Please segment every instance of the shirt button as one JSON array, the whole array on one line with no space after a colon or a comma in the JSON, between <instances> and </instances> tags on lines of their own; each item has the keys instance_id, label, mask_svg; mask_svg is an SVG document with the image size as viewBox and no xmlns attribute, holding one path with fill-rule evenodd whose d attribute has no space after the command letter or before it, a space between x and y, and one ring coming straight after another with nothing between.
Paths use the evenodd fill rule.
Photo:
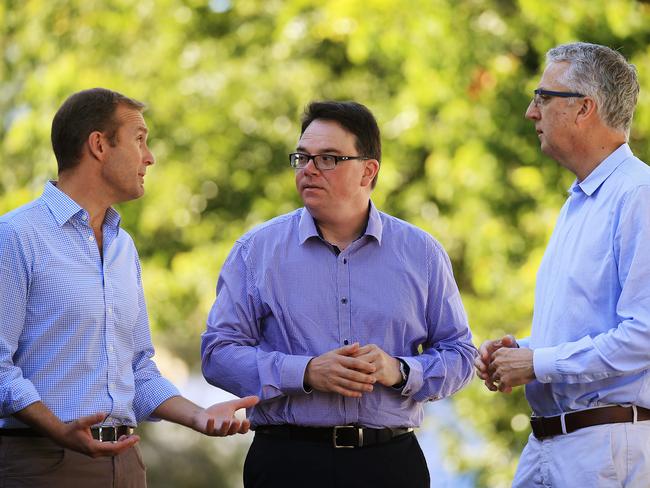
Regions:
<instances>
[{"instance_id":1,"label":"shirt button","mask_svg":"<svg viewBox=\"0 0 650 488\"><path fill-rule=\"evenodd\" d=\"M350 342L346 339L345 341L344 339L344 345L348 345L349 343Z\"/></svg>"},{"instance_id":2,"label":"shirt button","mask_svg":"<svg viewBox=\"0 0 650 488\"><path fill-rule=\"evenodd\" d=\"M348 299L344 297L344 298L341 299L341 303L343 304L347 304L348 300Z\"/></svg>"},{"instance_id":3,"label":"shirt button","mask_svg":"<svg viewBox=\"0 0 650 488\"><path fill-rule=\"evenodd\" d=\"M343 259L343 263L346 264L347 264L348 260L347 259Z\"/></svg>"},{"instance_id":4,"label":"shirt button","mask_svg":"<svg viewBox=\"0 0 650 488\"><path fill-rule=\"evenodd\" d=\"M111 389L114 389L115 387L115 383L113 382L111 382L109 386L110 386Z\"/></svg>"},{"instance_id":5,"label":"shirt button","mask_svg":"<svg viewBox=\"0 0 650 488\"><path fill-rule=\"evenodd\" d=\"M114 352L114 346L112 345L109 346L109 351L112 352Z\"/></svg>"},{"instance_id":6,"label":"shirt button","mask_svg":"<svg viewBox=\"0 0 650 488\"><path fill-rule=\"evenodd\" d=\"M94 236L90 236L89 238L89 242L90 240L91 242L95 240Z\"/></svg>"},{"instance_id":7,"label":"shirt button","mask_svg":"<svg viewBox=\"0 0 650 488\"><path fill-rule=\"evenodd\" d=\"M112 311L112 307L108 307L107 310L107 311L109 315L112 314L113 310Z\"/></svg>"}]
</instances>

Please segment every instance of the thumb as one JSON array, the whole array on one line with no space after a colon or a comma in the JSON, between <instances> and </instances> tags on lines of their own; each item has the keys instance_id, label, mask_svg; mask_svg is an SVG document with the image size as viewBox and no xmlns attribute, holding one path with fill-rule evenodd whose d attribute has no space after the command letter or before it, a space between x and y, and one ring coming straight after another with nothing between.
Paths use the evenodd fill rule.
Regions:
<instances>
[{"instance_id":1,"label":"thumb","mask_svg":"<svg viewBox=\"0 0 650 488\"><path fill-rule=\"evenodd\" d=\"M75 422L79 428L89 428L96 424L100 423L106 418L106 414L102 413L97 413L87 416L81 417L75 421Z\"/></svg>"},{"instance_id":2,"label":"thumb","mask_svg":"<svg viewBox=\"0 0 650 488\"><path fill-rule=\"evenodd\" d=\"M256 396L249 396L238 399L232 400L232 406L237 410L243 408L249 408L255 406L259 402L259 398Z\"/></svg>"},{"instance_id":3,"label":"thumb","mask_svg":"<svg viewBox=\"0 0 650 488\"><path fill-rule=\"evenodd\" d=\"M341 348L335 350L335 352L341 355L349 356L354 354L354 353L358 351L360 345L357 341L355 343L341 347Z\"/></svg>"},{"instance_id":4,"label":"thumb","mask_svg":"<svg viewBox=\"0 0 650 488\"><path fill-rule=\"evenodd\" d=\"M519 347L513 335L508 334L501 339L501 343L503 347L515 348Z\"/></svg>"}]
</instances>

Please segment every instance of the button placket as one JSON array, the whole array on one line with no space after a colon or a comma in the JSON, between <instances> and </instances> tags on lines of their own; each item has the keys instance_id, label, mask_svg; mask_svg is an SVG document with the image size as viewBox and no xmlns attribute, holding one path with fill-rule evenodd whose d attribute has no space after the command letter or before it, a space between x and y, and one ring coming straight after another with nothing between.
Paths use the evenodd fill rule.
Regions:
<instances>
[{"instance_id":1,"label":"button placket","mask_svg":"<svg viewBox=\"0 0 650 488\"><path fill-rule=\"evenodd\" d=\"M352 335L351 322L350 276L349 255L349 249L347 249L337 257L337 271L336 275L337 283L337 303L339 322L339 336L343 345L347 345L355 341ZM355 398L344 397L345 413L345 424L357 423L359 417L358 413L359 401Z\"/></svg>"}]
</instances>

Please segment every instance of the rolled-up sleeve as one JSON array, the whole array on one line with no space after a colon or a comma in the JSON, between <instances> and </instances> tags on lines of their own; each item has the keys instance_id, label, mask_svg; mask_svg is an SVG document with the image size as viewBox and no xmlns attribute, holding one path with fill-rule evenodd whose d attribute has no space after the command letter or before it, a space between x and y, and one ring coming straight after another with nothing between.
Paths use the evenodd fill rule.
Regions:
<instances>
[{"instance_id":1,"label":"rolled-up sleeve","mask_svg":"<svg viewBox=\"0 0 650 488\"><path fill-rule=\"evenodd\" d=\"M139 287L138 291L139 313L134 330L134 346L133 369L135 390L133 408L137 421L148 420L156 421L160 419L151 416L152 412L161 404L169 398L180 395L178 389L168 380L162 376L153 360L154 350L151 339L150 330L143 289L140 277L141 272L139 262L137 262L138 269Z\"/></svg>"},{"instance_id":2,"label":"rolled-up sleeve","mask_svg":"<svg viewBox=\"0 0 650 488\"><path fill-rule=\"evenodd\" d=\"M32 382L23 377L22 370L14 364L13 357L18 347L19 340L24 327L30 278L30 268L22 246L19 237L9 223L0 222L0 417L7 417L41 399Z\"/></svg>"}]
</instances>

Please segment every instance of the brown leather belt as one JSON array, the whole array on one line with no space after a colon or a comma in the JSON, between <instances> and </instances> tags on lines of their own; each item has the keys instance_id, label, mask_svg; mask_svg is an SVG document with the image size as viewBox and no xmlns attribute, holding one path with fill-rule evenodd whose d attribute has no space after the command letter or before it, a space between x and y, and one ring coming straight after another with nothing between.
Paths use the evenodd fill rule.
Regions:
<instances>
[{"instance_id":1,"label":"brown leather belt","mask_svg":"<svg viewBox=\"0 0 650 488\"><path fill-rule=\"evenodd\" d=\"M129 435L133 433L133 428L126 426L118 426L116 427L92 427L91 431L93 438L102 442L114 442L124 435ZM45 435L31 428L0 428L0 436L17 437L46 437Z\"/></svg>"},{"instance_id":2,"label":"brown leather belt","mask_svg":"<svg viewBox=\"0 0 650 488\"><path fill-rule=\"evenodd\" d=\"M537 417L533 416L530 421L533 433L537 439L542 439L563 434L567 434L586 427L606 424L621 423L650 420L650 410L642 407L624 406L615 405L606 407L595 408L572 412L561 415L549 417Z\"/></svg>"},{"instance_id":3,"label":"brown leather belt","mask_svg":"<svg viewBox=\"0 0 650 488\"><path fill-rule=\"evenodd\" d=\"M255 427L255 433L287 439L322 443L330 445L335 448L358 448L385 443L403 435L413 432L413 428L391 428L375 429L350 425L330 427L309 427L285 424L281 425L263 425Z\"/></svg>"}]
</instances>

